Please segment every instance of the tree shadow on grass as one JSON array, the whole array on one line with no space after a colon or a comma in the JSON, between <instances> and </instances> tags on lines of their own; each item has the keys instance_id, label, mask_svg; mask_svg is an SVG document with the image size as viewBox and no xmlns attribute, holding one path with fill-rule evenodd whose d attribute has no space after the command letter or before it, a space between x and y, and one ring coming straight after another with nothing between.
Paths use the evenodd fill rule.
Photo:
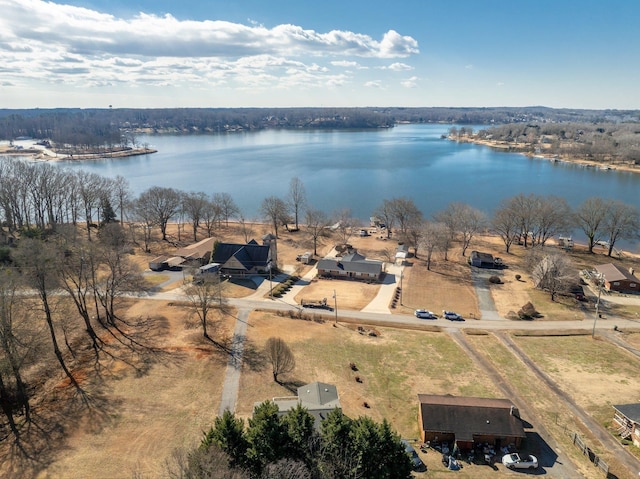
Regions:
<instances>
[{"instance_id":1,"label":"tree shadow on grass","mask_svg":"<svg viewBox=\"0 0 640 479\"><path fill-rule=\"evenodd\" d=\"M278 384L287 389L290 393L295 394L297 394L297 389L302 386L303 386L307 383L297 379L290 379L292 380L282 381L278 381Z\"/></svg>"},{"instance_id":2,"label":"tree shadow on grass","mask_svg":"<svg viewBox=\"0 0 640 479\"><path fill-rule=\"evenodd\" d=\"M3 459L0 469L0 476L21 479L34 478L70 450L68 439L70 433L81 429L93 434L98 434L116 419L122 401L107 397L104 393L103 382L98 381L89 385L83 384L81 392L64 380L58 384L47 386L48 392L39 399L34 400L31 409L30 421L24 421L20 424L18 437L8 436L0 444L0 455Z\"/></svg>"},{"instance_id":3,"label":"tree shadow on grass","mask_svg":"<svg viewBox=\"0 0 640 479\"><path fill-rule=\"evenodd\" d=\"M265 368L267 363L266 358L262 349L258 349L255 345L248 341L246 341L244 345L243 351L242 355L243 365L251 371L258 372L263 371Z\"/></svg>"}]
</instances>

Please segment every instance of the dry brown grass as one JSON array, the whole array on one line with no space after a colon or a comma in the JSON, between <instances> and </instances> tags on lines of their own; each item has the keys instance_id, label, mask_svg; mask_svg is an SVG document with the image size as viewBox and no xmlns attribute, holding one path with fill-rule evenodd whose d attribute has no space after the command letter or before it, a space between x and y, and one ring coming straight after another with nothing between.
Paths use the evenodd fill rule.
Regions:
<instances>
[{"instance_id":1,"label":"dry brown grass","mask_svg":"<svg viewBox=\"0 0 640 479\"><path fill-rule=\"evenodd\" d=\"M333 307L334 303L333 295L336 291L338 309L350 309L361 310L374 299L380 288L378 284L368 284L359 281L319 279L305 286L299 294L295 296L295 300L299 305L303 299L310 301L316 301L326 298L329 305Z\"/></svg>"},{"instance_id":2,"label":"dry brown grass","mask_svg":"<svg viewBox=\"0 0 640 479\"><path fill-rule=\"evenodd\" d=\"M416 309L427 309L439 314L444 310L452 310L467 318L479 318L479 312L476 295L471 276L469 267L463 259L457 257L455 253L450 253L450 261L444 261L439 258L431 263L431 270L427 270L425 262L419 259L411 259L411 265L404 269L402 307L397 308L399 312L411 313Z\"/></svg>"}]
</instances>

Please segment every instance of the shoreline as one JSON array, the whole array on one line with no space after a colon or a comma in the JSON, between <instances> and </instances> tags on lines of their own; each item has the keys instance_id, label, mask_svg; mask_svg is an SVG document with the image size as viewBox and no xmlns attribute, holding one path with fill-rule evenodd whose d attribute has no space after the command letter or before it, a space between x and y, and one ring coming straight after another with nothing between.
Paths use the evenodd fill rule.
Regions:
<instances>
[{"instance_id":1,"label":"shoreline","mask_svg":"<svg viewBox=\"0 0 640 479\"><path fill-rule=\"evenodd\" d=\"M527 144L520 148L517 143L515 144L494 140L484 140L465 137L457 138L447 136L447 140L463 143L470 143L491 148L498 151L520 154L530 158L542 159L554 162L573 164L589 168L593 168L605 171L619 171L640 174L640 165L633 165L626 163L622 164L618 163L609 163L585 159L569 155L562 155L540 152L533 153L524 149L531 146Z\"/></svg>"},{"instance_id":2,"label":"shoreline","mask_svg":"<svg viewBox=\"0 0 640 479\"><path fill-rule=\"evenodd\" d=\"M58 160L63 161L74 161L132 157L156 153L158 150L150 148L142 148L127 150L121 150L110 152L87 153L79 154L71 154L59 153L53 150L46 148L27 148L21 149L11 148L7 148L0 146L0 156L4 156L27 157L35 160L54 161Z\"/></svg>"}]
</instances>

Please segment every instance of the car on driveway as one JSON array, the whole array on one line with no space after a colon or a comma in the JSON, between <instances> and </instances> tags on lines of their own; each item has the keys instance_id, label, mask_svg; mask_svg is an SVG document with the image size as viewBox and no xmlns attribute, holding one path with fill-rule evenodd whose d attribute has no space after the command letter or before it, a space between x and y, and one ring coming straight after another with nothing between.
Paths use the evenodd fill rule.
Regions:
<instances>
[{"instance_id":1,"label":"car on driveway","mask_svg":"<svg viewBox=\"0 0 640 479\"><path fill-rule=\"evenodd\" d=\"M447 310L443 311L443 317L448 320L453 321L464 321L464 318L460 315L452 311L445 311Z\"/></svg>"},{"instance_id":2,"label":"car on driveway","mask_svg":"<svg viewBox=\"0 0 640 479\"><path fill-rule=\"evenodd\" d=\"M538 468L538 461L536 457L531 455L521 456L517 453L512 453L503 456L502 461L504 466L510 469L529 469L533 470Z\"/></svg>"},{"instance_id":3,"label":"car on driveway","mask_svg":"<svg viewBox=\"0 0 640 479\"><path fill-rule=\"evenodd\" d=\"M424 319L437 319L437 315L430 311L421 309L417 309L419 310L415 310L414 314L417 318Z\"/></svg>"},{"instance_id":4,"label":"car on driveway","mask_svg":"<svg viewBox=\"0 0 640 479\"><path fill-rule=\"evenodd\" d=\"M426 466L420 458L415 450L411 444L406 440L402 438L402 442L405 448L406 453L411 458L413 470L419 472L423 472L427 470Z\"/></svg>"}]
</instances>

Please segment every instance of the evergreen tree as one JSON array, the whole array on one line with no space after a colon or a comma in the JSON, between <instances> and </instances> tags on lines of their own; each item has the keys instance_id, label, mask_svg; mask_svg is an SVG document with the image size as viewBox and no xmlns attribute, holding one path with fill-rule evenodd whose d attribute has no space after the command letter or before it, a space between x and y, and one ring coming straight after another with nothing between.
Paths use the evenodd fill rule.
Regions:
<instances>
[{"instance_id":1,"label":"evergreen tree","mask_svg":"<svg viewBox=\"0 0 640 479\"><path fill-rule=\"evenodd\" d=\"M234 414L226 409L222 416L218 416L215 420L214 426L206 434L200 446L204 448L208 447L212 444L216 444L229 456L231 467L243 466L245 463L245 457L248 445L244 435L244 422L241 418L236 418Z\"/></svg>"},{"instance_id":2,"label":"evergreen tree","mask_svg":"<svg viewBox=\"0 0 640 479\"><path fill-rule=\"evenodd\" d=\"M103 226L110 223L117 221L117 217L115 212L108 197L104 195L101 200L102 219L100 225Z\"/></svg>"},{"instance_id":3,"label":"evergreen tree","mask_svg":"<svg viewBox=\"0 0 640 479\"><path fill-rule=\"evenodd\" d=\"M314 417L299 403L295 408L291 409L282 419L284 425L287 431L288 441L288 446L287 456L292 459L297 460L301 460L308 464L311 462L311 447L315 433L314 424Z\"/></svg>"},{"instance_id":4,"label":"evergreen tree","mask_svg":"<svg viewBox=\"0 0 640 479\"><path fill-rule=\"evenodd\" d=\"M254 409L253 417L248 420L249 424L245 436L248 442L248 448L246 454L250 469L256 474L260 474L263 469L267 464L276 462L286 456L287 442L287 431L280 419L278 415L279 408L273 401L265 401Z\"/></svg>"}]
</instances>

